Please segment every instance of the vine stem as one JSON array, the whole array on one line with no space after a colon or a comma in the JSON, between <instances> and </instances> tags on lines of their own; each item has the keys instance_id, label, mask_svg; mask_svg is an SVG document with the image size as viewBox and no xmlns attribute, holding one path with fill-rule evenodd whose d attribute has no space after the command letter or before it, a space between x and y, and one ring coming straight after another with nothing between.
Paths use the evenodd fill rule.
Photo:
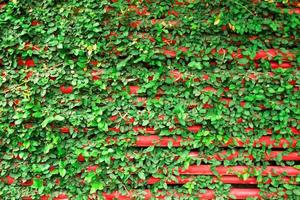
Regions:
<instances>
[{"instance_id":1,"label":"vine stem","mask_svg":"<svg viewBox=\"0 0 300 200\"><path fill-rule=\"evenodd\" d=\"M121 182L122 186L124 187L128 194L129 194L129 192L126 186Z\"/></svg>"},{"instance_id":2,"label":"vine stem","mask_svg":"<svg viewBox=\"0 0 300 200\"><path fill-rule=\"evenodd\" d=\"M251 12L247 7L243 5L236 1L229 0L229 1L238 5L242 7L254 16L257 16L256 13Z\"/></svg>"}]
</instances>

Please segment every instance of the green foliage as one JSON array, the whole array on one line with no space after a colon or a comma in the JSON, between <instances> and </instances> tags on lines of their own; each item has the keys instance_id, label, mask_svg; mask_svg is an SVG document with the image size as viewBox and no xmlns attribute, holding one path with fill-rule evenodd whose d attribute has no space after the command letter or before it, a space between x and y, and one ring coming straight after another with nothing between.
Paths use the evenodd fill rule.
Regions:
<instances>
[{"instance_id":1,"label":"green foliage","mask_svg":"<svg viewBox=\"0 0 300 200\"><path fill-rule=\"evenodd\" d=\"M73 199L86 199L93 194L100 196L104 192L138 190L149 189L155 194L159 194L158 190L167 191L173 189L187 195L187 199L206 189L214 189L217 197L227 199L231 185L218 181L212 184L212 176L197 176L191 181L183 185L167 185L165 181L175 179L179 168L202 164L233 166L239 165L254 166L267 166L271 165L290 166L299 169L299 163L283 161L281 153L274 161L264 161L265 153L271 151L271 147L264 145L256 147L254 141L268 134L266 130L272 129L272 139L299 140L299 136L292 133L300 130L299 88L300 66L299 37L300 15L292 12L293 6L282 1L284 9L269 1L213 1L188 0L184 6L178 1L150 1L68 0L45 0L41 1L17 0L9 3L0 10L0 199L20 199L26 195L36 199L45 193L53 197L63 192ZM261 172L250 172L238 175L243 179L255 176L259 182L257 186L263 192L277 193L276 199L280 199L286 194L293 199L299 198L300 185L283 183L279 177L262 177ZM153 147L143 148L134 147L137 135L149 135L146 130L134 131L137 126L153 127L158 136L182 137L182 147L176 147L170 141L166 148ZM222 160L188 157L189 151L197 151L202 155L213 155L225 149L221 146L232 138L239 138L243 141L250 140L243 149L237 149L234 144L227 148L228 153L247 151L254 159L240 157ZM292 147L284 144L282 150L284 155L299 150L299 143ZM270 53L260 60L256 58L258 52L276 48L276 55ZM152 176L162 179L157 183L147 186L146 181ZM201 130L189 131L189 127L201 124ZM8 176L16 180L8 185L3 179ZM22 181L33 181L30 186L22 186ZM293 56L286 56L286 52L292 52ZM136 92L132 86L140 86ZM299 184L299 175L294 180ZM144 196L138 193L137 198Z\"/></svg>"}]
</instances>

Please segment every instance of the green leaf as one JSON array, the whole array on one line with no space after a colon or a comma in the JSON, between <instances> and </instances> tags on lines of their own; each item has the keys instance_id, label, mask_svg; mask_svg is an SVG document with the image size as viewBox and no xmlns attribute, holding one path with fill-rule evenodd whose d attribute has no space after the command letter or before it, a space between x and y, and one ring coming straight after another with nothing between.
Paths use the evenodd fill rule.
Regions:
<instances>
[{"instance_id":1,"label":"green leaf","mask_svg":"<svg viewBox=\"0 0 300 200\"><path fill-rule=\"evenodd\" d=\"M65 176L67 171L65 170L67 169L61 168L59 169L59 173L63 178Z\"/></svg>"},{"instance_id":2,"label":"green leaf","mask_svg":"<svg viewBox=\"0 0 300 200\"><path fill-rule=\"evenodd\" d=\"M138 174L138 177L143 180L145 180L145 176L144 172L140 171Z\"/></svg>"},{"instance_id":3,"label":"green leaf","mask_svg":"<svg viewBox=\"0 0 300 200\"><path fill-rule=\"evenodd\" d=\"M188 66L192 68L195 68L201 70L203 68L201 64L201 63L193 61L189 63Z\"/></svg>"},{"instance_id":4,"label":"green leaf","mask_svg":"<svg viewBox=\"0 0 300 200\"><path fill-rule=\"evenodd\" d=\"M47 118L41 123L43 124L41 124L43 128L47 126L47 124L51 123L53 121L63 121L65 118L59 115L57 115L54 117L51 116Z\"/></svg>"},{"instance_id":5,"label":"green leaf","mask_svg":"<svg viewBox=\"0 0 300 200\"><path fill-rule=\"evenodd\" d=\"M56 115L54 118L54 120L59 121L63 121L65 118L59 115Z\"/></svg>"},{"instance_id":6,"label":"green leaf","mask_svg":"<svg viewBox=\"0 0 300 200\"><path fill-rule=\"evenodd\" d=\"M247 173L243 173L245 174L242 174L242 178L243 180L247 180L250 176L251 175Z\"/></svg>"},{"instance_id":7,"label":"green leaf","mask_svg":"<svg viewBox=\"0 0 300 200\"><path fill-rule=\"evenodd\" d=\"M57 46L58 49L63 49L63 44L61 43L60 42Z\"/></svg>"},{"instance_id":8,"label":"green leaf","mask_svg":"<svg viewBox=\"0 0 300 200\"><path fill-rule=\"evenodd\" d=\"M92 183L91 184L91 189L90 193L94 193L99 190L100 191L104 189L104 187L103 183L98 182L94 182Z\"/></svg>"},{"instance_id":9,"label":"green leaf","mask_svg":"<svg viewBox=\"0 0 300 200\"><path fill-rule=\"evenodd\" d=\"M294 189L293 188L293 193L298 196L300 196L300 192L299 188L297 189L298 188Z\"/></svg>"},{"instance_id":10,"label":"green leaf","mask_svg":"<svg viewBox=\"0 0 300 200\"><path fill-rule=\"evenodd\" d=\"M299 170L300 170L300 165L294 165L293 167Z\"/></svg>"},{"instance_id":11,"label":"green leaf","mask_svg":"<svg viewBox=\"0 0 300 200\"><path fill-rule=\"evenodd\" d=\"M102 121L100 122L98 122L98 129L102 131L108 131L108 124Z\"/></svg>"},{"instance_id":12,"label":"green leaf","mask_svg":"<svg viewBox=\"0 0 300 200\"><path fill-rule=\"evenodd\" d=\"M44 154L50 153L49 152L54 146L51 142L50 144L46 145L44 149Z\"/></svg>"},{"instance_id":13,"label":"green leaf","mask_svg":"<svg viewBox=\"0 0 300 200\"><path fill-rule=\"evenodd\" d=\"M47 124L51 123L54 119L52 116L47 118L42 122L41 126L43 127L43 128L47 126Z\"/></svg>"},{"instance_id":14,"label":"green leaf","mask_svg":"<svg viewBox=\"0 0 300 200\"><path fill-rule=\"evenodd\" d=\"M250 61L246 58L242 58L238 60L239 64L243 64L243 65L248 63Z\"/></svg>"},{"instance_id":15,"label":"green leaf","mask_svg":"<svg viewBox=\"0 0 300 200\"><path fill-rule=\"evenodd\" d=\"M33 179L33 183L32 187L35 188L39 189L39 188L43 187L43 181L41 179L35 178Z\"/></svg>"},{"instance_id":16,"label":"green leaf","mask_svg":"<svg viewBox=\"0 0 300 200\"><path fill-rule=\"evenodd\" d=\"M127 62L130 60L131 56L128 56L127 58L118 63L116 68L118 69L116 70L121 70L122 68L126 66Z\"/></svg>"}]
</instances>

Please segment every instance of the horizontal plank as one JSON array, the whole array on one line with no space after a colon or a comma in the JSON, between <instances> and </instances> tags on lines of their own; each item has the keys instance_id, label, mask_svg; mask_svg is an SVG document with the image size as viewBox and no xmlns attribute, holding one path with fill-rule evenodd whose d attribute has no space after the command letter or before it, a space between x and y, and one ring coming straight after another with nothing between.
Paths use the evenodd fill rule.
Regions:
<instances>
[{"instance_id":1,"label":"horizontal plank","mask_svg":"<svg viewBox=\"0 0 300 200\"><path fill-rule=\"evenodd\" d=\"M212 183L221 182L227 184L257 184L259 183L268 184L272 183L272 179L258 181L256 177L251 177L244 179L240 178L237 176L223 176L219 177L213 176L212 179ZM183 177L178 176L174 178L177 180L165 180L164 182L169 185L184 184L188 183L188 182L192 181L196 178L195 176L182 178ZM281 177L278 181L286 184L296 184L296 181L291 179L290 177ZM150 185L160 182L163 179L159 178L151 177L146 180L146 183Z\"/></svg>"},{"instance_id":2,"label":"horizontal plank","mask_svg":"<svg viewBox=\"0 0 300 200\"><path fill-rule=\"evenodd\" d=\"M148 134L155 134L161 132L153 127L137 126L133 126L132 129L135 132L142 132ZM203 127L199 125L192 125L194 126L189 126L188 125L187 130L193 133L196 133ZM120 128L116 127L110 127L109 130L115 132L119 133L120 132L121 132ZM170 133L176 129L169 129L169 131Z\"/></svg>"},{"instance_id":3,"label":"horizontal plank","mask_svg":"<svg viewBox=\"0 0 300 200\"><path fill-rule=\"evenodd\" d=\"M118 191L110 192L112 193L103 192L102 195L103 198L98 198L106 200L116 200L114 199L123 200L129 200L134 199L138 196L143 198L145 200L150 200L151 198L160 199L164 199L167 197L179 198L182 197L188 197L191 195L180 193L174 190L174 191L169 190L163 195L159 195L164 191L159 191L158 190L156 194L152 194L150 190L144 189L146 190L131 190L126 192L128 193L123 194ZM269 198L278 196L278 194L273 192L260 194L263 193L257 188L231 188L229 192L228 196L238 199L256 198L267 197ZM199 193L194 195L202 200L213 199L217 197L215 194L214 190L206 189L202 189ZM55 200L67 200L72 199L68 195L64 194L59 194L52 199ZM50 195L42 195L39 200L50 200ZM24 196L21 200L31 200L34 198L30 196ZM92 197L97 197L96 192ZM288 195L283 195L286 197ZM90 198L93 199L95 198Z\"/></svg>"},{"instance_id":4,"label":"horizontal plank","mask_svg":"<svg viewBox=\"0 0 300 200\"><path fill-rule=\"evenodd\" d=\"M193 151L187 155L193 158L203 160L201 161L208 160L219 160L219 161L239 159L241 162L241 158L253 160L256 160L254 156L250 154L245 151L241 152L237 151L233 153L229 153L225 150L220 152L213 155L199 155L199 152ZM265 153L261 160L268 161L274 160L280 156L282 161L300 161L300 153L298 152L284 153L284 151L272 151L269 153ZM86 169L87 172L95 171L100 167L97 165L88 165ZM134 157L130 154L126 154L126 159L130 160L128 161L133 161ZM111 156L111 160L115 160L116 158ZM180 159L180 156L175 156L176 159ZM135 153L135 155L140 155L141 157L141 154L137 153Z\"/></svg>"},{"instance_id":5,"label":"horizontal plank","mask_svg":"<svg viewBox=\"0 0 300 200\"><path fill-rule=\"evenodd\" d=\"M245 188L247 189L239 188L231 188L229 192L229 196L233 196L237 199L257 198L261 198L262 196L259 189L255 188ZM110 193L103 193L103 196L105 200L111 200L115 199L122 200L127 200L134 199L135 195L135 191L130 190L127 194L123 195L121 193L117 191ZM196 195L197 197L203 199L201 200L208 199L214 199L216 196L214 191L212 190L207 189L203 191L203 192ZM144 190L143 193L143 199L148 200L152 198L159 199L165 199L167 196L163 195L155 195L150 192L150 190ZM176 191L168 191L166 195L169 197L179 197L188 196L190 195L177 193ZM264 194L268 197L275 197L279 194L273 193L267 193L269 194ZM137 194L141 195L141 192ZM160 191L156 192L159 194Z\"/></svg>"},{"instance_id":6,"label":"horizontal plank","mask_svg":"<svg viewBox=\"0 0 300 200\"><path fill-rule=\"evenodd\" d=\"M183 145L183 143L188 142L193 142L189 139L183 139L183 138L179 136L175 137L160 137L156 135L146 136L139 135L141 136L137 136L135 146L140 147L158 146L163 147L168 147L169 142L174 147L179 147ZM262 136L261 138L254 141L252 145L252 146L256 147L256 146L260 147L264 145L269 147L270 145L274 148L281 148L296 147L296 145L298 141L298 139L294 138L290 141L286 139L282 138L279 140L275 140L273 139L269 136ZM221 144L221 146L226 147L231 146L242 147L246 146L250 144L250 140L243 141L239 138L230 138L229 141L225 142L226 143Z\"/></svg>"},{"instance_id":7,"label":"horizontal plank","mask_svg":"<svg viewBox=\"0 0 300 200\"><path fill-rule=\"evenodd\" d=\"M232 153L231 153L226 150L220 152L210 156L206 155L202 155L198 152L194 151L189 153L189 157L190 156L194 158L197 158L210 160L213 159L221 161L226 160L232 160L240 157L245 158L247 158L251 160L255 160L255 157L251 154L246 151L240 152L241 151L236 151ZM283 151L272 151L269 153L264 153L264 157L260 159L267 161L274 160L280 156L282 161L300 161L300 153L298 152L283 153L285 152Z\"/></svg>"},{"instance_id":8,"label":"horizontal plank","mask_svg":"<svg viewBox=\"0 0 300 200\"><path fill-rule=\"evenodd\" d=\"M132 128L132 131L137 132L141 132L147 134L157 134L161 131L159 129L155 129L155 127L139 126L133 126ZM186 129L190 132L194 133L198 133L202 128L202 126L200 125L193 125L191 126L187 126ZM295 127L289 127L292 134L296 135L300 135L300 130ZM115 132L119 133L122 132L120 128L116 127L110 127L109 130ZM169 128L169 132L171 133L176 131L177 130L182 130L184 129L176 128ZM248 127L249 128L244 128L245 132L252 132L256 129L252 128ZM273 133L272 129L265 129L267 135L272 135ZM133 124L134 120L135 122L134 118L131 118L131 121L128 122L129 124ZM178 119L176 117L174 120L174 121L176 124ZM275 133L280 133L280 131L278 131ZM131 129L130 129L126 131L126 132L131 130Z\"/></svg>"},{"instance_id":9,"label":"horizontal plank","mask_svg":"<svg viewBox=\"0 0 300 200\"><path fill-rule=\"evenodd\" d=\"M211 165L192 165L187 168L188 169L179 168L178 173L182 175L214 175L214 172L218 173L218 174L223 176L228 175L249 174L257 172L263 176L277 176L286 174L288 176L296 176L300 174L300 170L293 167L287 166L268 166L264 168L262 167L239 166L218 166L213 169Z\"/></svg>"},{"instance_id":10,"label":"horizontal plank","mask_svg":"<svg viewBox=\"0 0 300 200\"><path fill-rule=\"evenodd\" d=\"M164 103L166 104L170 104L172 103L169 99L162 96L157 95L156 97L150 97L152 98L145 97L141 97L139 96L132 100L132 104L135 106L140 107L146 107L148 102L151 102L159 100ZM181 102L185 104L189 110L196 108L200 106L204 109L209 109L214 108L214 105L212 104L199 102L195 100L187 100L183 98L182 98ZM223 104L226 108L230 105L227 103L233 101L229 98L219 98L219 102L223 103ZM235 104L235 106L241 105L240 106L242 107L246 106L244 104L253 105L253 103L249 101L240 101L240 104ZM270 101L270 103L281 105L284 103L282 100L272 100L274 101ZM255 106L259 107L262 110L271 109L267 107L266 108L265 104L261 103L260 104ZM300 87L294 87L292 94L293 93L297 93L300 89ZM106 101L113 102L116 100L107 98Z\"/></svg>"}]
</instances>

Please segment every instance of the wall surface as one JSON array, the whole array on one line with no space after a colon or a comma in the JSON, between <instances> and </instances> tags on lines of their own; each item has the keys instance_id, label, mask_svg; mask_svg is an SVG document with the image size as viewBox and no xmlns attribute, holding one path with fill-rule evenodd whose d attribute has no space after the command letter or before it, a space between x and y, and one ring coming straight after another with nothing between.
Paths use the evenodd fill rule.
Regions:
<instances>
[{"instance_id":1,"label":"wall surface","mask_svg":"<svg viewBox=\"0 0 300 200\"><path fill-rule=\"evenodd\" d=\"M0 199L80 200L85 199L245 199L300 199L300 156L299 152L300 118L300 3L296 1L230 0L171 0L167 1L149 0L63 0L23 1L14 0L0 5Z\"/></svg>"}]
</instances>

